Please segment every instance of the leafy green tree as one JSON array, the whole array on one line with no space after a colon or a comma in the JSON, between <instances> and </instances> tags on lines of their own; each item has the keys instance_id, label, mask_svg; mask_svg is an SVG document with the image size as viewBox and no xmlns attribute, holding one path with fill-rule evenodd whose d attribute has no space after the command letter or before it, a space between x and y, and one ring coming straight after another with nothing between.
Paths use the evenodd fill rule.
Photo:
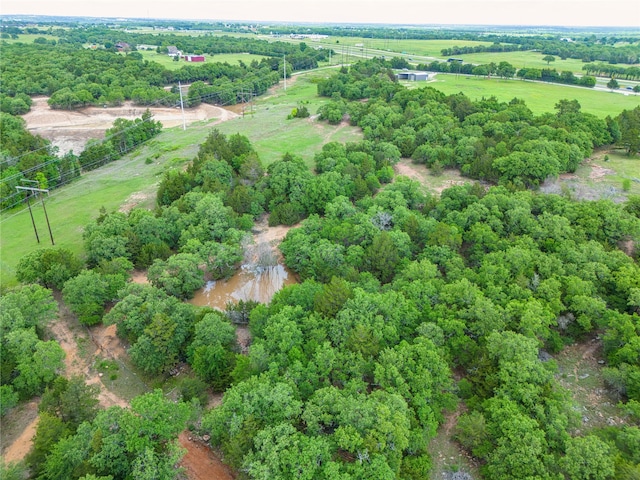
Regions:
<instances>
[{"instance_id":1,"label":"leafy green tree","mask_svg":"<svg viewBox=\"0 0 640 480\"><path fill-rule=\"evenodd\" d=\"M196 325L193 341L187 350L188 357L194 371L199 377L211 385L216 391L221 391L228 387L230 380L230 374L234 367L235 357L234 352L237 348L235 332L235 328L218 313L209 313Z\"/></svg>"},{"instance_id":2,"label":"leafy green tree","mask_svg":"<svg viewBox=\"0 0 640 480\"><path fill-rule=\"evenodd\" d=\"M549 63L555 61L555 56L551 55L547 55L542 58L543 61L547 62L547 65L551 64Z\"/></svg>"},{"instance_id":3,"label":"leafy green tree","mask_svg":"<svg viewBox=\"0 0 640 480\"><path fill-rule=\"evenodd\" d=\"M96 385L87 385L82 377L75 376L70 379L63 377L58 377L43 393L39 407L39 411L55 416L61 419L70 431L74 432L80 424L85 421L89 422L93 420L98 412L98 401L99 387Z\"/></svg>"},{"instance_id":4,"label":"leafy green tree","mask_svg":"<svg viewBox=\"0 0 640 480\"><path fill-rule=\"evenodd\" d=\"M7 355L14 359L15 370L12 385L21 398L25 399L42 392L45 386L51 382L63 368L64 352L57 342L53 341L44 342L39 340L33 327L32 328L15 330L6 335L3 356Z\"/></svg>"},{"instance_id":5,"label":"leafy green tree","mask_svg":"<svg viewBox=\"0 0 640 480\"><path fill-rule=\"evenodd\" d=\"M203 260L206 265L206 272L215 280L231 277L236 270L236 266L242 261L244 253L241 244L234 244L222 243L211 241L203 243L198 239L191 239L181 248L181 252L188 253L196 255Z\"/></svg>"},{"instance_id":6,"label":"leafy green tree","mask_svg":"<svg viewBox=\"0 0 640 480\"><path fill-rule=\"evenodd\" d=\"M332 454L330 444L324 437L308 437L297 431L292 425L285 423L263 429L256 436L255 441L256 449L246 456L243 463L244 467L252 478L263 480L279 478L295 478L303 480L309 480L321 478L328 478L325 473L329 468L333 468Z\"/></svg>"},{"instance_id":7,"label":"leafy green tree","mask_svg":"<svg viewBox=\"0 0 640 480\"><path fill-rule=\"evenodd\" d=\"M170 257L166 260L156 260L149 269L147 276L152 285L161 288L169 294L183 299L187 299L193 297L194 291L200 288L204 285L204 274L199 268L199 258L193 254L181 253Z\"/></svg>"},{"instance_id":8,"label":"leafy green tree","mask_svg":"<svg viewBox=\"0 0 640 480\"><path fill-rule=\"evenodd\" d=\"M177 362L181 347L185 339L179 335L178 325L167 315L162 313L157 313L130 350L130 355L133 362L146 373L152 375L157 375L166 372Z\"/></svg>"},{"instance_id":9,"label":"leafy green tree","mask_svg":"<svg viewBox=\"0 0 640 480\"><path fill-rule=\"evenodd\" d=\"M12 385L0 385L0 416L4 416L13 408L17 405L19 400L19 396L17 392L14 392Z\"/></svg>"},{"instance_id":10,"label":"leafy green tree","mask_svg":"<svg viewBox=\"0 0 640 480\"><path fill-rule=\"evenodd\" d=\"M35 476L42 474L46 457L50 452L55 444L72 433L70 429L61 418L53 414L40 412L36 433L33 439L33 447L25 459L25 461L30 467Z\"/></svg>"},{"instance_id":11,"label":"leafy green tree","mask_svg":"<svg viewBox=\"0 0 640 480\"><path fill-rule=\"evenodd\" d=\"M63 293L63 297L70 310L77 315L80 322L87 325L93 325L100 322L104 314L107 303L115 299L119 290L125 286L126 281L126 277L122 275L105 275L92 270L85 270L77 276L69 280L64 284Z\"/></svg>"},{"instance_id":12,"label":"leafy green tree","mask_svg":"<svg viewBox=\"0 0 640 480\"><path fill-rule=\"evenodd\" d=\"M614 78L611 78L607 84L607 88L608 88L611 90L615 90L620 88L619 82Z\"/></svg>"},{"instance_id":13,"label":"leafy green tree","mask_svg":"<svg viewBox=\"0 0 640 480\"><path fill-rule=\"evenodd\" d=\"M16 267L16 278L23 283L37 283L46 287L61 290L68 279L77 275L82 267L82 262L70 250L63 248L46 248L34 251L22 257L19 261Z\"/></svg>"},{"instance_id":14,"label":"leafy green tree","mask_svg":"<svg viewBox=\"0 0 640 480\"><path fill-rule=\"evenodd\" d=\"M619 144L625 148L628 155L634 155L640 151L640 107L637 107L632 110L624 110L616 119L617 122L620 128L620 137Z\"/></svg>"},{"instance_id":15,"label":"leafy green tree","mask_svg":"<svg viewBox=\"0 0 640 480\"><path fill-rule=\"evenodd\" d=\"M5 335L14 330L32 327L36 327L37 330L42 330L50 320L54 319L58 312L58 306L54 299L51 291L35 284L21 286L10 290L0 296L0 337L4 342Z\"/></svg>"},{"instance_id":16,"label":"leafy green tree","mask_svg":"<svg viewBox=\"0 0 640 480\"><path fill-rule=\"evenodd\" d=\"M334 317L342 307L347 300L352 296L352 289L348 282L341 278L333 276L329 283L323 286L322 290L315 295L314 302L314 310L328 317Z\"/></svg>"},{"instance_id":17,"label":"leafy green tree","mask_svg":"<svg viewBox=\"0 0 640 480\"><path fill-rule=\"evenodd\" d=\"M593 435L589 435L584 437L575 437L570 440L566 452L566 456L560 459L560 464L568 478L577 478L595 480L605 480L614 477L615 472L614 459L609 445Z\"/></svg>"},{"instance_id":18,"label":"leafy green tree","mask_svg":"<svg viewBox=\"0 0 640 480\"><path fill-rule=\"evenodd\" d=\"M374 238L372 243L365 251L364 263L366 268L378 278L381 282L386 283L390 282L393 278L397 266L400 259L399 254L390 234L383 230L379 235Z\"/></svg>"}]
</instances>

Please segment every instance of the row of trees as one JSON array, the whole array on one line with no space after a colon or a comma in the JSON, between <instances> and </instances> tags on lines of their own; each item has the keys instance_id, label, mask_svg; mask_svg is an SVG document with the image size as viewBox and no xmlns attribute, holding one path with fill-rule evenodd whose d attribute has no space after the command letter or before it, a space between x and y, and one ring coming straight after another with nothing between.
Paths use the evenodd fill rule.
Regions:
<instances>
[{"instance_id":1,"label":"row of trees","mask_svg":"<svg viewBox=\"0 0 640 480\"><path fill-rule=\"evenodd\" d=\"M631 67L624 67L600 62L598 63L590 63L583 65L582 70L586 72L589 75L595 74L601 76L622 78L623 77L628 80L636 80L640 79L640 68L635 66Z\"/></svg>"},{"instance_id":2,"label":"row of trees","mask_svg":"<svg viewBox=\"0 0 640 480\"><path fill-rule=\"evenodd\" d=\"M536 80L574 85L578 85L586 87L594 87L596 83L595 77L587 75L576 77L572 71L563 71L559 73L556 69L548 68L541 69L535 68L523 68L517 69L508 62L492 63L487 64L475 65L468 63L434 61L428 64L418 64L417 70L438 72L463 74L490 77L494 75L506 79L516 77L529 80Z\"/></svg>"}]
</instances>

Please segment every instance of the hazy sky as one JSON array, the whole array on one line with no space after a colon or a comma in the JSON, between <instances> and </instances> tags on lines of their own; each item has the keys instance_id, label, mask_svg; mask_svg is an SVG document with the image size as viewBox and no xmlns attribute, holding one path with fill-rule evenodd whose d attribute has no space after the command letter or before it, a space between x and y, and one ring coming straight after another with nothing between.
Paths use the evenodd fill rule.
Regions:
<instances>
[{"instance_id":1,"label":"hazy sky","mask_svg":"<svg viewBox=\"0 0 640 480\"><path fill-rule=\"evenodd\" d=\"M212 20L229 20L297 22L436 24L590 26L630 26L640 28L640 2L636 0L207 0L0 0L0 14L28 14L117 17L139 18L143 17Z\"/></svg>"}]
</instances>

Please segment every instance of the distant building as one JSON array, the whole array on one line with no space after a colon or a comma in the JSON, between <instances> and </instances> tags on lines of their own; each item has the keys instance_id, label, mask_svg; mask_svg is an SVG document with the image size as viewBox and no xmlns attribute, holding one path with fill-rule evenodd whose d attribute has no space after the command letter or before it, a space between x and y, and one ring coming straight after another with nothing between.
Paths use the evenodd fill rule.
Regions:
<instances>
[{"instance_id":1,"label":"distant building","mask_svg":"<svg viewBox=\"0 0 640 480\"><path fill-rule=\"evenodd\" d=\"M449 58L447 61L447 62L452 63L462 63L463 61L462 59L454 58Z\"/></svg>"},{"instance_id":2,"label":"distant building","mask_svg":"<svg viewBox=\"0 0 640 480\"><path fill-rule=\"evenodd\" d=\"M206 58L202 55L185 55L181 57L181 58L188 62L204 62Z\"/></svg>"},{"instance_id":3,"label":"distant building","mask_svg":"<svg viewBox=\"0 0 640 480\"><path fill-rule=\"evenodd\" d=\"M124 42L119 42L115 44L115 48L119 51L121 52L124 51L130 51L131 49L130 45L128 43Z\"/></svg>"},{"instance_id":4,"label":"distant building","mask_svg":"<svg viewBox=\"0 0 640 480\"><path fill-rule=\"evenodd\" d=\"M167 47L168 55L172 57L178 56L182 56L182 52L178 50L176 46L169 46Z\"/></svg>"},{"instance_id":5,"label":"distant building","mask_svg":"<svg viewBox=\"0 0 640 480\"><path fill-rule=\"evenodd\" d=\"M396 74L396 78L399 80L418 81L428 81L428 73L419 71L410 71L406 70L408 71L403 71Z\"/></svg>"}]
</instances>

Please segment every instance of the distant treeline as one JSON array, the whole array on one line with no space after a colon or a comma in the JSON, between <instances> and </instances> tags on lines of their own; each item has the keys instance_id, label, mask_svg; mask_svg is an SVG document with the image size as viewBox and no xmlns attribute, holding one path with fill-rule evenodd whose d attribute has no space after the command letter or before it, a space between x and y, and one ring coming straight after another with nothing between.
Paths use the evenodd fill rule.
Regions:
<instances>
[{"instance_id":1,"label":"distant treeline","mask_svg":"<svg viewBox=\"0 0 640 480\"><path fill-rule=\"evenodd\" d=\"M525 35L484 31L431 29L425 28L362 27L350 26L338 27L334 26L302 27L296 28L288 25L280 27L269 26L268 33L265 28L259 31L263 33L293 34L321 34L333 36L358 37L384 39L391 42L405 40L451 40L487 42L489 45L469 46L454 46L440 51L446 57L465 54L485 52L538 51L545 55L556 55L563 59L572 58L588 62L600 61L612 63L636 64L640 62L640 37L626 34L597 37L595 34L586 35L568 29L563 35L557 33L541 35L537 34Z\"/></svg>"},{"instance_id":2,"label":"distant treeline","mask_svg":"<svg viewBox=\"0 0 640 480\"><path fill-rule=\"evenodd\" d=\"M640 46L635 39L636 45L619 46L598 44L590 42L571 42L559 40L536 40L528 38L530 41L513 44L494 43L489 45L479 45L447 48L441 51L443 56L448 57L467 54L491 52L532 51L538 51L545 55L555 55L564 60L568 58L579 59L585 62L601 61L613 64L636 64L640 62Z\"/></svg>"},{"instance_id":3,"label":"distant treeline","mask_svg":"<svg viewBox=\"0 0 640 480\"><path fill-rule=\"evenodd\" d=\"M594 77L587 75L580 77L575 76L573 72L569 71L565 71L559 72L555 69L551 68L525 68L517 69L508 62L492 63L479 65L455 63L456 62L441 62L435 61L428 64L418 64L417 69L426 71L430 71L444 73L455 73L482 76L496 76L507 79L515 77L527 80L536 80L573 85L578 85L591 88L595 86L596 82Z\"/></svg>"}]
</instances>

